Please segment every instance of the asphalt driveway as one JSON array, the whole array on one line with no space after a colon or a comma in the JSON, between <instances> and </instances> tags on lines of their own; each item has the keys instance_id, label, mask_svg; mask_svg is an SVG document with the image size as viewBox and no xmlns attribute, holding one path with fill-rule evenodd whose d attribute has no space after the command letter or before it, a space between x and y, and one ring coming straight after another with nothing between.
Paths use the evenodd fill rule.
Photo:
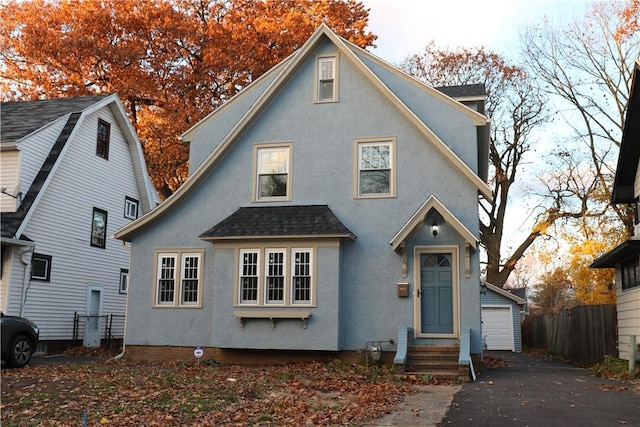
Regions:
<instances>
[{"instance_id":1,"label":"asphalt driveway","mask_svg":"<svg viewBox=\"0 0 640 427\"><path fill-rule=\"evenodd\" d=\"M600 427L625 425L640 427L640 391L621 383L591 376L583 369L565 363L534 357L523 353L501 352L489 352L484 355L496 357L508 363L508 367L484 368L476 382L466 383L455 396L447 413L438 425L443 426L596 426Z\"/></svg>"}]
</instances>

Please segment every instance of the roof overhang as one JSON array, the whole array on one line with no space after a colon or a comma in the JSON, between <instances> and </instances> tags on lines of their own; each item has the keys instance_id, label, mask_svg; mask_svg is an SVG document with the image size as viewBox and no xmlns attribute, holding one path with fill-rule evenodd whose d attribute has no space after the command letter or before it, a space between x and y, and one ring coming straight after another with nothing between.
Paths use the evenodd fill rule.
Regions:
<instances>
[{"instance_id":1,"label":"roof overhang","mask_svg":"<svg viewBox=\"0 0 640 427\"><path fill-rule=\"evenodd\" d=\"M490 283L483 281L482 280L482 284L492 291L515 302L519 305L524 305L526 301L518 296L511 293Z\"/></svg>"},{"instance_id":2,"label":"roof overhang","mask_svg":"<svg viewBox=\"0 0 640 427\"><path fill-rule=\"evenodd\" d=\"M616 171L612 193L611 201L616 204L633 202L635 198L634 187L640 156L640 121L636 118L640 116L640 60L636 60L634 70L627 108Z\"/></svg>"},{"instance_id":3,"label":"roof overhang","mask_svg":"<svg viewBox=\"0 0 640 427\"><path fill-rule=\"evenodd\" d=\"M640 254L640 240L629 239L598 258L589 266L592 268L614 268L624 260L632 256Z\"/></svg>"},{"instance_id":4,"label":"roof overhang","mask_svg":"<svg viewBox=\"0 0 640 427\"><path fill-rule=\"evenodd\" d=\"M36 243L32 241L28 240L18 239L14 238L2 237L0 239L0 243L4 245L17 246L31 247L35 247Z\"/></svg>"},{"instance_id":5,"label":"roof overhang","mask_svg":"<svg viewBox=\"0 0 640 427\"><path fill-rule=\"evenodd\" d=\"M393 247L394 251L398 251L402 245L416 229L420 227L432 209L443 217L444 221L452 227L473 249L477 248L478 241L476 237L432 194L402 227L389 243Z\"/></svg>"}]
</instances>

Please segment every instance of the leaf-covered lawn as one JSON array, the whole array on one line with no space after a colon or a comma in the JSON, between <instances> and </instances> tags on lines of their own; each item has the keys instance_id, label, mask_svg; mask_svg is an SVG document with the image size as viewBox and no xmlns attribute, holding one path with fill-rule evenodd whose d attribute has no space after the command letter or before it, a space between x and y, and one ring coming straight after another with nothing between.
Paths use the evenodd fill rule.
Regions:
<instances>
[{"instance_id":1,"label":"leaf-covered lawn","mask_svg":"<svg viewBox=\"0 0 640 427\"><path fill-rule=\"evenodd\" d=\"M338 362L328 364L314 363L279 366L222 366L188 363L145 363L121 360L81 364L49 365L2 371L1 421L3 426L81 426L86 412L87 425L134 426L206 425L259 426L352 425L380 417L391 410L412 388L385 368L343 364Z\"/></svg>"}]
</instances>

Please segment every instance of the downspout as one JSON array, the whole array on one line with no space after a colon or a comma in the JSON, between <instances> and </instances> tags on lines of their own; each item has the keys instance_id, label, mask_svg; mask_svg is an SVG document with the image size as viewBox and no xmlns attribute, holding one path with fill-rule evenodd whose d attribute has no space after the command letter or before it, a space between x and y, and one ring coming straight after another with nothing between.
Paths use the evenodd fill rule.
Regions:
<instances>
[{"instance_id":1,"label":"downspout","mask_svg":"<svg viewBox=\"0 0 640 427\"><path fill-rule=\"evenodd\" d=\"M33 256L34 248L32 245L30 248L21 252L20 256L20 260L24 266L21 302L20 307L19 316L22 317L24 307L26 304L27 291L30 286L30 281L31 261ZM29 253L30 255L28 259L24 257Z\"/></svg>"},{"instance_id":2,"label":"downspout","mask_svg":"<svg viewBox=\"0 0 640 427\"><path fill-rule=\"evenodd\" d=\"M128 313L129 291L129 283L127 283L127 290L125 308L125 319L123 336L122 349L121 353L113 357L112 360L119 360L123 358L125 354L126 338L126 334L128 318ZM126 243L123 239L122 246L129 251L129 272L131 272L131 258L130 247L127 247Z\"/></svg>"}]
</instances>

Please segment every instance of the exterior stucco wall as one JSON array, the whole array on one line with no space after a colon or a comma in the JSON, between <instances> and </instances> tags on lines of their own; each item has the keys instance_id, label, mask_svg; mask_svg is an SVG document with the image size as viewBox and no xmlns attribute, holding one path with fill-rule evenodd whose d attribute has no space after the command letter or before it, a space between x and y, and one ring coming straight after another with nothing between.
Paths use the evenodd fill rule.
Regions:
<instances>
[{"instance_id":1,"label":"exterior stucco wall","mask_svg":"<svg viewBox=\"0 0 640 427\"><path fill-rule=\"evenodd\" d=\"M199 185L166 214L133 238L127 345L197 345L242 348L284 348L288 349L353 350L364 347L367 341L395 339L398 326L413 324L413 299L397 297L396 283L408 281L401 274L401 257L388 243L428 197L434 194L474 235L478 233L478 190L465 178L367 81L341 56L339 61L340 99L337 103L314 104L314 62L313 57L287 82L286 90L278 94ZM236 267L232 249L219 248L196 237L223 220L239 207L252 205L252 193L254 144L271 142L292 142L292 196L291 205L327 204L341 222L357 236L357 240L343 242L342 248L318 248L318 301L305 330L298 321L279 321L273 329L268 321L247 321L243 329L233 314L233 277ZM202 308L152 309L154 248L205 248L204 281ZM353 199L355 138L388 137L396 138L397 198ZM460 246L460 326L472 330L472 352L481 353L478 254L471 252L471 278L464 275L464 241L444 224L436 242L426 229L411 236L411 245L456 244ZM445 118L452 129L448 137L469 141L468 151L475 151L476 129L463 114L454 111ZM211 144L219 135L212 124L203 127L193 140L195 144ZM317 52L333 52L332 48L325 46ZM437 102L425 97L424 102Z\"/></svg>"}]
</instances>

